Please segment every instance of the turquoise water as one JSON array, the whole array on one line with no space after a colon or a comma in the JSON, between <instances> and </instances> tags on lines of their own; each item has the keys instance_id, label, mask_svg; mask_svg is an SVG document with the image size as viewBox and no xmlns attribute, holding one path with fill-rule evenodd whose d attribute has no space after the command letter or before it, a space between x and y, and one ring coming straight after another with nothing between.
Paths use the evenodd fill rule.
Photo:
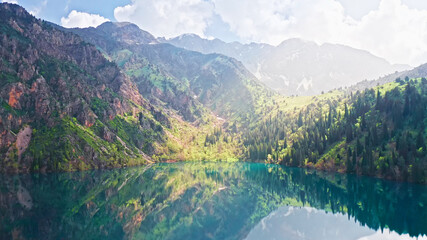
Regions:
<instances>
[{"instance_id":1,"label":"turquoise water","mask_svg":"<svg viewBox=\"0 0 427 240\"><path fill-rule=\"evenodd\" d=\"M332 240L359 239L427 239L427 186L393 182L370 178L347 175L322 173L303 169L287 168L274 165L251 163L171 163L123 169L52 174L0 175L0 239L227 239L324 239Z\"/></svg>"}]
</instances>

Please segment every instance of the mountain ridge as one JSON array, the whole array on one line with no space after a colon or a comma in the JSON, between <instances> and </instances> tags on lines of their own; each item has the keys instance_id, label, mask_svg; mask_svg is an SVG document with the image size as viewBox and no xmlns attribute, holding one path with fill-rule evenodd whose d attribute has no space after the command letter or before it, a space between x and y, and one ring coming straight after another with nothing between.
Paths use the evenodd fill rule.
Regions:
<instances>
[{"instance_id":1,"label":"mountain ridge","mask_svg":"<svg viewBox=\"0 0 427 240\"><path fill-rule=\"evenodd\" d=\"M129 43L120 39L115 39L109 46L109 36L122 36L118 32L123 32L128 36L127 29L123 29L118 25L114 26L112 23L107 23L110 27L109 32L105 32L105 25L101 25L97 28L77 29L68 29L71 31L80 35L88 41L100 48L115 59L119 66L120 66L133 77L135 81L141 83L140 91L149 98L156 94L163 100L173 105L174 100L167 96L163 96L164 91L159 91L158 87L152 85L158 80L149 80L150 76L137 73L139 68L150 68L146 71L151 71L151 66L156 66L160 78L172 78L168 82L175 82L180 86L188 84L185 91L187 101L191 106L196 107L193 102L199 102L211 106L212 110L221 109L217 107L220 96L229 91L238 88L237 85L233 86L229 85L231 79L242 78L234 84L247 82L257 88L261 87L260 82L248 71L244 67L239 61L221 54L204 54L179 48L167 43L152 44L147 42L135 45ZM250 92L243 94L232 94L226 97L227 101L234 98L239 98L246 97L247 102L246 107L250 105L253 98ZM231 111L225 112L217 112L225 117ZM147 86L151 86L152 91L146 92ZM245 83L239 88L242 90L246 89ZM240 111L239 107L232 107L236 112ZM136 31L145 32L140 29L135 25ZM213 85L221 88L214 91ZM229 67L231 72L223 72ZM204 84L213 81L209 86ZM118 56L127 51L124 56ZM174 92L180 92L176 87ZM232 74L227 77L223 74ZM217 103L213 104L213 98ZM189 120L191 117L185 114ZM108 37L98 37L106 35ZM229 86L224 88L224 84ZM175 105L175 110L179 107ZM137 40L130 40L134 42Z\"/></svg>"},{"instance_id":2,"label":"mountain ridge","mask_svg":"<svg viewBox=\"0 0 427 240\"><path fill-rule=\"evenodd\" d=\"M153 162L195 160L249 160L334 171L354 173L402 181L427 182L427 132L425 126L427 86L425 65L413 70L407 77L362 91L339 89L315 96L286 97L272 92L263 84L238 60L221 54L204 54L179 48L167 43L153 43L152 35L128 23L107 23L97 28L67 29L35 18L18 5L0 4L0 11L0 151L0 170L4 172L55 171L69 171L130 166ZM300 40L292 40L280 47L296 56L311 59L309 54L302 54L293 44L304 49L318 49L317 44L300 45ZM297 88L308 88L316 82L307 74ZM334 56L334 46L325 54L319 54L319 60ZM282 56L276 54L272 61L288 61Z\"/></svg>"},{"instance_id":3,"label":"mountain ridge","mask_svg":"<svg viewBox=\"0 0 427 240\"><path fill-rule=\"evenodd\" d=\"M377 85L381 85L395 81L399 79L402 80L406 78L421 78L427 76L427 64L423 64L410 70L403 71L399 72L396 72L380 78L374 80L368 81L363 81L356 84L350 87L349 86L349 91L360 91L377 86Z\"/></svg>"},{"instance_id":4,"label":"mountain ridge","mask_svg":"<svg viewBox=\"0 0 427 240\"><path fill-rule=\"evenodd\" d=\"M366 79L372 79L390 73L408 68L410 66L395 64L391 64L384 59L378 57L366 51L339 44L326 43L319 45L313 42L295 38L286 40L276 46L254 43L247 44L235 43L227 43L217 39L212 40L204 39L194 34L192 35L183 35L169 39L158 39L162 42L167 42L183 48L208 53L215 52L224 54L235 58L243 62L248 69L264 83L272 89L286 95L309 95L318 94L324 91L328 91L334 88L349 86ZM349 62L345 66L341 62ZM345 67L350 64L353 68Z\"/></svg>"}]
</instances>

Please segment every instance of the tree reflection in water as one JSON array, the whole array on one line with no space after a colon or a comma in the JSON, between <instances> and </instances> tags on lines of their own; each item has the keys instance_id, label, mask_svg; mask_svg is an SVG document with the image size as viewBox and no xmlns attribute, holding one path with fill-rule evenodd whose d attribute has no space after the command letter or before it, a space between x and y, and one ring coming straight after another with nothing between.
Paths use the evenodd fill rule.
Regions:
<instances>
[{"instance_id":1,"label":"tree reflection in water","mask_svg":"<svg viewBox=\"0 0 427 240\"><path fill-rule=\"evenodd\" d=\"M316 230L341 232L350 239L379 232L383 229L394 231L398 235L420 236L427 234L427 186L404 183L400 183L350 175L328 174L304 169L286 168L280 166L254 163L190 163L160 164L136 168L56 174L0 175L0 234L1 238L46 239L241 239L252 236L259 227L261 223L276 213L291 209L285 206L291 206L302 211L315 210L317 223L308 221L303 218L291 218L291 222L308 233ZM332 215L344 224L319 224L330 221ZM272 228L277 231L284 224L282 218L282 224ZM350 229L359 229L353 236ZM291 232L284 233L291 240Z\"/></svg>"}]
</instances>

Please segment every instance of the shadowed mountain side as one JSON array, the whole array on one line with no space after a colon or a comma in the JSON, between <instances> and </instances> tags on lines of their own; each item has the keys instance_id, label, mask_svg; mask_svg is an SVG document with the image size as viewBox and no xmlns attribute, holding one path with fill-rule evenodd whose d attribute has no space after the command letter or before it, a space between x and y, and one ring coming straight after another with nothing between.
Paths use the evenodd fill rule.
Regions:
<instances>
[{"instance_id":1,"label":"shadowed mountain side","mask_svg":"<svg viewBox=\"0 0 427 240\"><path fill-rule=\"evenodd\" d=\"M270 94L254 76L239 62L234 59L218 54L204 54L175 47L169 44L153 44L152 37L147 37L149 41L137 37L147 33L141 30L134 25L108 22L103 24L96 28L80 29L71 29L67 30L78 34L101 49L127 73L136 82L141 93L147 98L153 101L157 100L178 111L188 120L192 121L201 116L202 106L206 107L222 117L247 121L249 117L253 117L257 106L257 99ZM137 30L141 33L133 33Z\"/></svg>"}]
</instances>

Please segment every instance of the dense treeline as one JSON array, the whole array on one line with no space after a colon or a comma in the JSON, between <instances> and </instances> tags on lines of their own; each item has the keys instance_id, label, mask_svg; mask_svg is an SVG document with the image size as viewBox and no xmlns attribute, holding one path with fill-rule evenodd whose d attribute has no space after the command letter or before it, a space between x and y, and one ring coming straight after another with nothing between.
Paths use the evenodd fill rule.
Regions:
<instances>
[{"instance_id":1,"label":"dense treeline","mask_svg":"<svg viewBox=\"0 0 427 240\"><path fill-rule=\"evenodd\" d=\"M279 112L276 116L271 117L245 136L246 157L252 160L267 159L273 162L279 162L285 165L314 167L322 169L385 177L385 178L421 182L427 182L426 137L425 124L427 97L427 82L425 78L418 80L398 79L393 83L361 92L349 93L343 98L328 101L328 109L325 113L322 106L313 105L301 110L294 118L286 117L285 113Z\"/></svg>"}]
</instances>

